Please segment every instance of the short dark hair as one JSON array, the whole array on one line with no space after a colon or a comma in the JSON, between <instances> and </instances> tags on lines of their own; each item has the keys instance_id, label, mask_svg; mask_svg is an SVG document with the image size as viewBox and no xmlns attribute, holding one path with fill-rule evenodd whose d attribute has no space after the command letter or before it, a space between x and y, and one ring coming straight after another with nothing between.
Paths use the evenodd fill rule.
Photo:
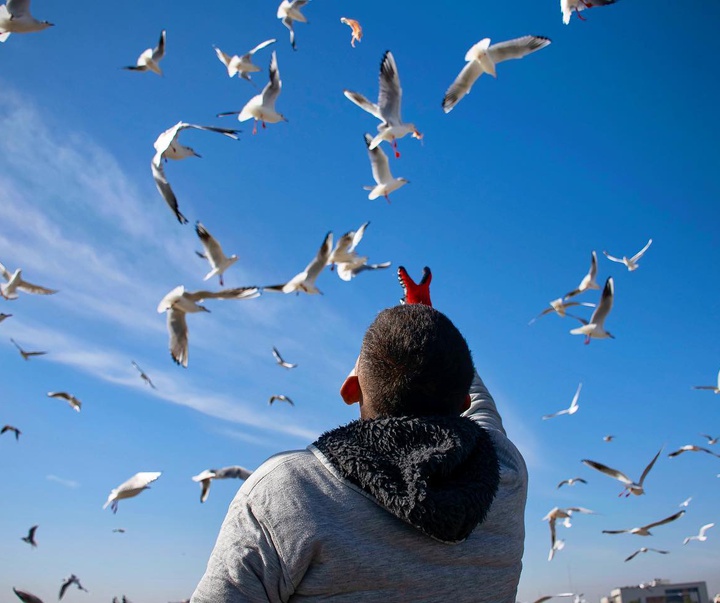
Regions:
<instances>
[{"instance_id":1,"label":"short dark hair","mask_svg":"<svg viewBox=\"0 0 720 603\"><path fill-rule=\"evenodd\" d=\"M362 376L364 397L370 400L373 409L379 416L404 416L459 415L473 378L474 368L470 351L464 337L445 315L431 307L419 304L397 306L381 311L365 333L360 353L358 369Z\"/></svg>"}]
</instances>

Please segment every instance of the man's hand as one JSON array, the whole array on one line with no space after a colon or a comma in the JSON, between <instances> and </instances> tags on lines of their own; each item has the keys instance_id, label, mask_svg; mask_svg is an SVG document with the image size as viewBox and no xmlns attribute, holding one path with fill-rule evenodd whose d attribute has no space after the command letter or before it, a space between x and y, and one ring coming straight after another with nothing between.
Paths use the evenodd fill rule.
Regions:
<instances>
[{"instance_id":1,"label":"man's hand","mask_svg":"<svg viewBox=\"0 0 720 603\"><path fill-rule=\"evenodd\" d=\"M404 304L424 304L432 307L430 296L430 285L432 278L432 274L429 267L423 267L423 275L419 283L416 284L408 274L404 266L398 267L398 279L403 288L404 296L400 302Z\"/></svg>"}]
</instances>

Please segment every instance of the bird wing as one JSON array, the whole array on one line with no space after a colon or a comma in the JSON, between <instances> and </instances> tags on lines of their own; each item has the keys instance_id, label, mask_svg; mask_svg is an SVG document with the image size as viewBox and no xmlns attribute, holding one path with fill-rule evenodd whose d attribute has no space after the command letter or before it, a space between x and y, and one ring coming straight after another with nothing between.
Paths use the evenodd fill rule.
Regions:
<instances>
[{"instance_id":1,"label":"bird wing","mask_svg":"<svg viewBox=\"0 0 720 603\"><path fill-rule=\"evenodd\" d=\"M328 232L325 237L319 249L317 254L304 270L307 274L305 281L314 282L317 277L326 265L332 248L333 236L332 232Z\"/></svg>"},{"instance_id":2,"label":"bird wing","mask_svg":"<svg viewBox=\"0 0 720 603\"><path fill-rule=\"evenodd\" d=\"M47 295L56 293L59 291L40 286L23 280L19 283L18 287L19 289L28 293L37 294Z\"/></svg>"},{"instance_id":3,"label":"bird wing","mask_svg":"<svg viewBox=\"0 0 720 603\"><path fill-rule=\"evenodd\" d=\"M490 59L495 63L513 59L519 59L548 45L552 42L549 38L538 36L529 35L491 45L486 52Z\"/></svg>"},{"instance_id":4,"label":"bird wing","mask_svg":"<svg viewBox=\"0 0 720 603\"><path fill-rule=\"evenodd\" d=\"M282 364L284 361L276 347L273 347L272 350L273 355L278 363Z\"/></svg>"},{"instance_id":5,"label":"bird wing","mask_svg":"<svg viewBox=\"0 0 720 603\"><path fill-rule=\"evenodd\" d=\"M223 262L225 255L220 244L204 227L198 220L196 223L195 230L205 250L206 256L214 268Z\"/></svg>"},{"instance_id":6,"label":"bird wing","mask_svg":"<svg viewBox=\"0 0 720 603\"><path fill-rule=\"evenodd\" d=\"M238 141L238 134L241 130L237 129L233 129L211 126L207 126L185 123L181 123L179 130L190 128L214 132L222 134L231 138Z\"/></svg>"},{"instance_id":7,"label":"bird wing","mask_svg":"<svg viewBox=\"0 0 720 603\"><path fill-rule=\"evenodd\" d=\"M187 218L180 212L177 199L169 183L166 178L162 162L153 160L151 163L152 174L157 188L160 193L167 204L173 212L180 223L184 224L188 222Z\"/></svg>"},{"instance_id":8,"label":"bird wing","mask_svg":"<svg viewBox=\"0 0 720 603\"><path fill-rule=\"evenodd\" d=\"M631 262L637 262L644 254L650 246L652 243L652 239L649 239L648 243L636 254L631 258Z\"/></svg>"},{"instance_id":9,"label":"bird wing","mask_svg":"<svg viewBox=\"0 0 720 603\"><path fill-rule=\"evenodd\" d=\"M0 273L6 281L9 281L12 276L10 272L7 269L1 262L0 264Z\"/></svg>"},{"instance_id":10,"label":"bird wing","mask_svg":"<svg viewBox=\"0 0 720 603\"><path fill-rule=\"evenodd\" d=\"M640 553L643 552L643 549L639 549L633 553L624 560L626 562L631 560Z\"/></svg>"},{"instance_id":11,"label":"bird wing","mask_svg":"<svg viewBox=\"0 0 720 603\"><path fill-rule=\"evenodd\" d=\"M276 42L276 39L269 39L259 44L251 50L246 53L243 58L250 58L256 52L266 47L267 46Z\"/></svg>"},{"instance_id":12,"label":"bird wing","mask_svg":"<svg viewBox=\"0 0 720 603\"><path fill-rule=\"evenodd\" d=\"M61 586L59 594L59 599L60 601L63 597L68 587L72 584L72 580L65 580Z\"/></svg>"},{"instance_id":13,"label":"bird wing","mask_svg":"<svg viewBox=\"0 0 720 603\"><path fill-rule=\"evenodd\" d=\"M200 481L201 485L201 493L200 502L203 503L207 500L211 484L211 478L207 478Z\"/></svg>"},{"instance_id":14,"label":"bird wing","mask_svg":"<svg viewBox=\"0 0 720 603\"><path fill-rule=\"evenodd\" d=\"M645 478L654 465L657 460L662 452L662 447L655 456L646 467L641 476L639 480L638 484L642 486Z\"/></svg>"},{"instance_id":15,"label":"bird wing","mask_svg":"<svg viewBox=\"0 0 720 603\"><path fill-rule=\"evenodd\" d=\"M600 300L591 317L590 322L599 325L603 324L613 305L614 291L614 282L611 276L606 281Z\"/></svg>"},{"instance_id":16,"label":"bird wing","mask_svg":"<svg viewBox=\"0 0 720 603\"><path fill-rule=\"evenodd\" d=\"M401 104L402 92L397 67L393 56L390 51L386 51L381 63L379 82L379 87L378 106L381 117L387 123L391 125L401 123Z\"/></svg>"},{"instance_id":17,"label":"bird wing","mask_svg":"<svg viewBox=\"0 0 720 603\"><path fill-rule=\"evenodd\" d=\"M569 411L567 409L563 409L563 410L551 414L545 415L542 416L542 420L546 420L560 415L567 414L568 414Z\"/></svg>"},{"instance_id":18,"label":"bird wing","mask_svg":"<svg viewBox=\"0 0 720 603\"><path fill-rule=\"evenodd\" d=\"M393 178L389 168L389 161L387 156L379 145L372 149L369 148L372 141L373 137L366 133L363 137L368 148L368 152L370 159L373 178L377 184L384 184L393 180Z\"/></svg>"},{"instance_id":19,"label":"bird wing","mask_svg":"<svg viewBox=\"0 0 720 603\"><path fill-rule=\"evenodd\" d=\"M575 393L568 411L569 412L574 408L576 409L578 406L578 401L580 393L582 387L582 383L580 383Z\"/></svg>"},{"instance_id":20,"label":"bird wing","mask_svg":"<svg viewBox=\"0 0 720 603\"><path fill-rule=\"evenodd\" d=\"M447 90L442 101L442 106L445 113L449 113L462 98L469 93L474 83L484 72L482 67L478 61L472 60L467 63Z\"/></svg>"},{"instance_id":21,"label":"bird wing","mask_svg":"<svg viewBox=\"0 0 720 603\"><path fill-rule=\"evenodd\" d=\"M253 472L243 467L239 466L231 466L216 470L215 479L240 479L244 480L248 479Z\"/></svg>"},{"instance_id":22,"label":"bird wing","mask_svg":"<svg viewBox=\"0 0 720 603\"><path fill-rule=\"evenodd\" d=\"M384 121L384 120L380 112L380 108L376 104L371 102L364 96L356 92L348 90L344 90L345 97L364 110L379 119Z\"/></svg>"},{"instance_id":23,"label":"bird wing","mask_svg":"<svg viewBox=\"0 0 720 603\"><path fill-rule=\"evenodd\" d=\"M617 470L611 468L603 464L591 460L583 459L581 462L592 468L597 470L618 480L626 484L632 484L632 480L631 480L623 473Z\"/></svg>"},{"instance_id":24,"label":"bird wing","mask_svg":"<svg viewBox=\"0 0 720 603\"><path fill-rule=\"evenodd\" d=\"M708 530L713 527L714 527L715 523L710 523L703 526L702 526L699 532L699 536L704 537L707 530Z\"/></svg>"},{"instance_id":25,"label":"bird wing","mask_svg":"<svg viewBox=\"0 0 720 603\"><path fill-rule=\"evenodd\" d=\"M651 523L643 527L643 529L647 530L653 527L669 523L681 517L685 514L685 510L682 510L674 514L661 520Z\"/></svg>"},{"instance_id":26,"label":"bird wing","mask_svg":"<svg viewBox=\"0 0 720 603\"><path fill-rule=\"evenodd\" d=\"M349 246L348 251L351 252L355 250L355 249L362 239L365 231L370 222L368 221L364 223L353 233L351 245Z\"/></svg>"},{"instance_id":27,"label":"bird wing","mask_svg":"<svg viewBox=\"0 0 720 603\"><path fill-rule=\"evenodd\" d=\"M188 363L188 331L185 312L170 307L167 312L167 325L169 336L169 347L173 360L178 364L187 367Z\"/></svg>"},{"instance_id":28,"label":"bird wing","mask_svg":"<svg viewBox=\"0 0 720 603\"><path fill-rule=\"evenodd\" d=\"M282 83L280 78L278 64L275 50L273 51L269 68L269 81L262 92L262 104L268 107L274 107L277 98L281 91Z\"/></svg>"},{"instance_id":29,"label":"bird wing","mask_svg":"<svg viewBox=\"0 0 720 603\"><path fill-rule=\"evenodd\" d=\"M160 60L164 57L165 51L166 34L166 30L162 30L157 47L153 50L152 55L152 60L156 62Z\"/></svg>"},{"instance_id":30,"label":"bird wing","mask_svg":"<svg viewBox=\"0 0 720 603\"><path fill-rule=\"evenodd\" d=\"M602 533L611 534L617 534L626 533L630 531L630 530L625 529L623 530L602 530Z\"/></svg>"},{"instance_id":31,"label":"bird wing","mask_svg":"<svg viewBox=\"0 0 720 603\"><path fill-rule=\"evenodd\" d=\"M151 483L158 479L161 476L162 472L138 472L118 487L118 491L139 489L147 487Z\"/></svg>"},{"instance_id":32,"label":"bird wing","mask_svg":"<svg viewBox=\"0 0 720 603\"><path fill-rule=\"evenodd\" d=\"M603 253L607 258L608 259L614 262L623 263L625 262L622 259L612 256L605 251L603 251Z\"/></svg>"},{"instance_id":33,"label":"bird wing","mask_svg":"<svg viewBox=\"0 0 720 603\"><path fill-rule=\"evenodd\" d=\"M202 290L194 292L186 292L185 295L190 301L197 302L207 299L252 299L260 296L260 288L255 286L240 287L215 291L210 291Z\"/></svg>"},{"instance_id":34,"label":"bird wing","mask_svg":"<svg viewBox=\"0 0 720 603\"><path fill-rule=\"evenodd\" d=\"M183 122L179 122L161 133L157 138L153 145L157 153L153 161L155 162L159 162L164 153L177 137L179 132L183 126Z\"/></svg>"},{"instance_id":35,"label":"bird wing","mask_svg":"<svg viewBox=\"0 0 720 603\"><path fill-rule=\"evenodd\" d=\"M18 19L30 14L30 0L7 0L6 5L7 10L10 14L13 19Z\"/></svg>"}]
</instances>

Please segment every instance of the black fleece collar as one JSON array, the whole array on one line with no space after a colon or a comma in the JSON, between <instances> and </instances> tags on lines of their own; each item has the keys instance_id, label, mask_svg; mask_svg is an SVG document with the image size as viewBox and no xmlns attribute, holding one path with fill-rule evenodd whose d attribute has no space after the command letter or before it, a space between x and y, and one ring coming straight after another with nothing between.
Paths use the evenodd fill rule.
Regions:
<instances>
[{"instance_id":1,"label":"black fleece collar","mask_svg":"<svg viewBox=\"0 0 720 603\"><path fill-rule=\"evenodd\" d=\"M477 525L484 520L496 493L499 482L499 464L491 439L484 429L467 417L394 417L355 421L325 433L314 444L340 475L374 497L381 506L427 535L444 542L455 543L466 539Z\"/></svg>"}]
</instances>

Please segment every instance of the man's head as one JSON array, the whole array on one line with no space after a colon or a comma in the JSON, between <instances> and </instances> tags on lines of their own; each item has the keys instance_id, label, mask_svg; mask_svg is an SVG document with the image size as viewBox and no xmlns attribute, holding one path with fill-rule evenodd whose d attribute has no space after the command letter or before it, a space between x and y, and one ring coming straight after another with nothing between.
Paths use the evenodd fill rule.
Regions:
<instances>
[{"instance_id":1,"label":"man's head","mask_svg":"<svg viewBox=\"0 0 720 603\"><path fill-rule=\"evenodd\" d=\"M465 339L446 316L429 306L412 304L393 307L382 311L366 331L356 368L341 387L341 394L346 403L360 402L361 417L396 416L458 415L469 407L468 393L474 372L472 358Z\"/></svg>"}]
</instances>

